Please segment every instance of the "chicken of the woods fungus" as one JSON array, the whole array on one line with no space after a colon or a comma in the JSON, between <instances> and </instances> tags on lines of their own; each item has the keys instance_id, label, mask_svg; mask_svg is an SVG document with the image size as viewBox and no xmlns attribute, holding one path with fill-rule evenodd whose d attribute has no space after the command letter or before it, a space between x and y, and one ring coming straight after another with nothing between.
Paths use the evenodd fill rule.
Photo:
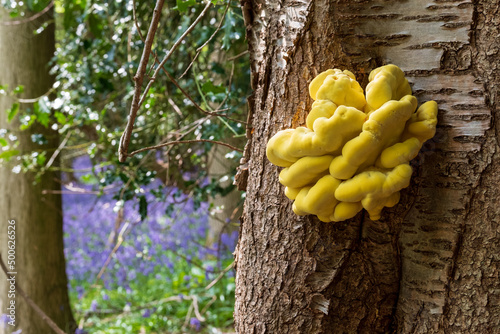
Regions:
<instances>
[{"instance_id":1,"label":"chicken of the woods fungus","mask_svg":"<svg viewBox=\"0 0 500 334\"><path fill-rule=\"evenodd\" d=\"M402 70L393 64L376 68L370 73L365 95L354 74L346 70L330 69L316 76L309 85L309 92L314 102L306 120L306 126L279 131L269 140L266 151L269 161L275 165L284 168L279 175L279 182L285 186L285 195L293 202L293 211L298 215L315 215L323 222L342 221L353 217L364 208L373 220L379 220L383 207L391 207L397 204L400 198L400 190L408 186L413 171L408 162L416 157L423 143L435 135L437 120L437 104L433 101L424 102L417 110L417 100L412 94L411 88Z\"/></svg>"}]
</instances>

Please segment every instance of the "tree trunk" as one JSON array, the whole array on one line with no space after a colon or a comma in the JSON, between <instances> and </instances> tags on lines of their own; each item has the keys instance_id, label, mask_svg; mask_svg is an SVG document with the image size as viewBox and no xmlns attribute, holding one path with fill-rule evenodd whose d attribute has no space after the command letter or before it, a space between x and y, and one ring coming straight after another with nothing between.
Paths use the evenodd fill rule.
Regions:
<instances>
[{"instance_id":1,"label":"tree trunk","mask_svg":"<svg viewBox=\"0 0 500 334\"><path fill-rule=\"evenodd\" d=\"M69 332L74 330L74 323L68 298L63 241L61 195L47 194L42 191L60 189L58 173L46 172L36 184L32 173L11 173L13 166L21 163L14 158L0 168L0 187L2 195L0 202L0 252L5 263L7 258L7 226L9 220L15 220L15 233L16 257L15 262L16 282L31 298L60 328ZM48 92L53 83L53 77L49 75L49 62L54 53L55 43L53 22L48 25L41 34L33 33L45 23L54 19L50 11L37 19L33 20L22 18L23 23L11 25L0 24L0 85L9 84L9 91L20 85L24 85L24 94L20 97L27 98L38 97ZM28 153L34 150L48 150L48 161L59 141L57 132L40 126L34 126L27 131L19 131L19 121L7 122L5 110L11 107L14 101L11 97L0 96L0 128L7 129L18 138L20 144L18 148L22 153ZM17 293L15 297L15 327L7 326L6 333L16 329L22 329L22 333L53 333L44 320ZM0 313L6 313L11 299L7 296L7 282L3 273L0 282ZM49 143L41 146L32 142L31 134L43 134ZM32 105L22 104L21 108L33 108ZM2 12L2 22L6 22L6 13ZM53 165L59 165L57 159ZM0 333L4 333L4 329L0 328Z\"/></svg>"},{"instance_id":2,"label":"tree trunk","mask_svg":"<svg viewBox=\"0 0 500 334\"><path fill-rule=\"evenodd\" d=\"M235 322L238 333L494 333L500 329L500 281L499 277L500 227L499 81L500 47L500 14L498 1L436 0L384 1L316 0L247 1L242 0L250 51L254 92L251 102L249 140L245 153L248 179L242 172L237 182L241 185L247 184L247 193L236 257L237 268ZM380 221L372 221L363 212L347 222L323 223L310 216L299 217L294 214L278 180L279 169L266 159L265 150L268 141L278 130L303 125L312 101L308 93L308 83L319 73L329 68L347 69L353 71L364 88L370 70L391 62L404 70L420 103L435 99L439 107L437 135L425 144L418 157L412 162L413 174L411 186L401 192L401 201L392 209L385 208Z\"/></svg>"},{"instance_id":3,"label":"tree trunk","mask_svg":"<svg viewBox=\"0 0 500 334\"><path fill-rule=\"evenodd\" d=\"M225 233L230 235L233 231L237 231L238 220L241 215L242 201L240 192L236 188L225 195L216 195L210 198L211 205L209 219L209 230L207 240L208 247L219 243L221 235ZM226 154L232 152L229 148L215 145L209 152L207 165L208 173L208 177L219 180L221 187L227 187L232 185L231 179L221 180L224 176L230 175L236 166L231 166L231 160L225 158ZM229 138L224 141L233 144Z\"/></svg>"}]
</instances>

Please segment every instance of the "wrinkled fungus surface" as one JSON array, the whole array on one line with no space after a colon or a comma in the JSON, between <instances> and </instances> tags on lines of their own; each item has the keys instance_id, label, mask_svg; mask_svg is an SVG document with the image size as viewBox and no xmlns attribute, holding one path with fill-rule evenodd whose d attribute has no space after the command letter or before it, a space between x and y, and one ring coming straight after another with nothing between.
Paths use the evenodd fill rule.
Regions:
<instances>
[{"instance_id":1,"label":"wrinkled fungus surface","mask_svg":"<svg viewBox=\"0 0 500 334\"><path fill-rule=\"evenodd\" d=\"M266 153L269 160L278 167L286 167L280 172L279 180L285 187L285 196L294 201L293 210L298 215L315 215L323 222L342 221L353 217L364 208L373 220L379 220L382 208L396 206L400 197L399 191L409 185L412 169L408 162L416 157L424 142L435 135L437 120L437 104L433 101L426 102L417 109L417 100L412 94L410 86L402 71L396 65L386 65L373 70L370 74L365 96L353 73L347 70L331 69L319 74L309 85L310 96L315 100L306 120L306 126L279 131L269 140Z\"/></svg>"}]
</instances>

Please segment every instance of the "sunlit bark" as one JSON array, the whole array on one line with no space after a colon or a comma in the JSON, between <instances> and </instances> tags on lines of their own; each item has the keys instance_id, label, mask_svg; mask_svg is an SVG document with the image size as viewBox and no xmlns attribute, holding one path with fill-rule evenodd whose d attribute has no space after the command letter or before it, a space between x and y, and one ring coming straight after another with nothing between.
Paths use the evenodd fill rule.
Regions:
<instances>
[{"instance_id":1,"label":"sunlit bark","mask_svg":"<svg viewBox=\"0 0 500 334\"><path fill-rule=\"evenodd\" d=\"M498 90L500 57L498 40L500 21L498 1L322 1L250 1L242 0L251 56L254 93L251 103L251 127L246 153L248 178L242 172L238 183L248 185L239 243L236 252L237 273L235 321L238 333L492 333L500 327L500 282L499 278L500 224L500 178ZM439 107L437 136L428 142L412 165L414 171L411 186L403 191L400 203L392 209L384 209L382 219L374 222L364 213L346 222L325 224L311 217L296 217L278 181L279 170L265 158L266 142L279 130L303 125L312 101L308 94L307 84L319 73L329 68L350 69L365 86L368 74L373 68L393 62L404 70L420 103L429 100L437 100Z\"/></svg>"}]
</instances>

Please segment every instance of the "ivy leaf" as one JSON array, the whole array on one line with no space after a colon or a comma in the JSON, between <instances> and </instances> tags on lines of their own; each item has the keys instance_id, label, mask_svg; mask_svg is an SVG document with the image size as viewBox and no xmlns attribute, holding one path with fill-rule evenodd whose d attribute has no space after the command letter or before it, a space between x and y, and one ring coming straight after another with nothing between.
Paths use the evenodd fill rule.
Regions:
<instances>
[{"instance_id":1,"label":"ivy leaf","mask_svg":"<svg viewBox=\"0 0 500 334\"><path fill-rule=\"evenodd\" d=\"M13 91L14 94L20 94L24 92L24 85L20 85L16 87Z\"/></svg>"},{"instance_id":2,"label":"ivy leaf","mask_svg":"<svg viewBox=\"0 0 500 334\"><path fill-rule=\"evenodd\" d=\"M36 117L35 115L31 115L27 117L30 119L26 120L26 119L21 120L22 122L21 127L20 125L20 130L23 131L27 129L33 124L36 119Z\"/></svg>"},{"instance_id":3,"label":"ivy leaf","mask_svg":"<svg viewBox=\"0 0 500 334\"><path fill-rule=\"evenodd\" d=\"M54 115L56 119L59 124L64 125L67 123L67 119L65 115L62 113L58 111L57 110L54 114Z\"/></svg>"},{"instance_id":4,"label":"ivy leaf","mask_svg":"<svg viewBox=\"0 0 500 334\"><path fill-rule=\"evenodd\" d=\"M214 85L212 81L206 81L202 86L202 91L205 93L210 93L214 94L225 93L226 91L226 90L225 86L221 84L216 86Z\"/></svg>"},{"instance_id":5,"label":"ivy leaf","mask_svg":"<svg viewBox=\"0 0 500 334\"><path fill-rule=\"evenodd\" d=\"M177 6L173 8L176 9L181 13L188 12L186 11L190 8L189 7L196 5L196 0L176 0L176 2Z\"/></svg>"},{"instance_id":6,"label":"ivy leaf","mask_svg":"<svg viewBox=\"0 0 500 334\"><path fill-rule=\"evenodd\" d=\"M50 111L47 106L43 100L44 99L40 99L38 102L33 105L33 110L37 121L45 127L47 128L49 123L49 119Z\"/></svg>"},{"instance_id":7,"label":"ivy leaf","mask_svg":"<svg viewBox=\"0 0 500 334\"><path fill-rule=\"evenodd\" d=\"M9 161L10 159L11 158L19 154L20 152L17 150L14 149L10 150L4 151L0 153L0 159L5 159L3 160Z\"/></svg>"},{"instance_id":8,"label":"ivy leaf","mask_svg":"<svg viewBox=\"0 0 500 334\"><path fill-rule=\"evenodd\" d=\"M141 221L145 220L148 214L148 204L146 199L145 196L141 195L143 196L139 196L139 213L141 217Z\"/></svg>"},{"instance_id":9,"label":"ivy leaf","mask_svg":"<svg viewBox=\"0 0 500 334\"><path fill-rule=\"evenodd\" d=\"M11 108L6 110L7 114L7 118L10 123L15 116L16 116L19 111L19 103L14 103Z\"/></svg>"},{"instance_id":10,"label":"ivy leaf","mask_svg":"<svg viewBox=\"0 0 500 334\"><path fill-rule=\"evenodd\" d=\"M45 164L46 158L45 153L47 152L43 152L37 156L36 159L37 163L39 166L43 166Z\"/></svg>"},{"instance_id":11,"label":"ivy leaf","mask_svg":"<svg viewBox=\"0 0 500 334\"><path fill-rule=\"evenodd\" d=\"M103 29L103 27L102 23L100 19L96 14L92 13L88 15L88 21L91 33L96 37L98 38L101 37Z\"/></svg>"}]
</instances>

